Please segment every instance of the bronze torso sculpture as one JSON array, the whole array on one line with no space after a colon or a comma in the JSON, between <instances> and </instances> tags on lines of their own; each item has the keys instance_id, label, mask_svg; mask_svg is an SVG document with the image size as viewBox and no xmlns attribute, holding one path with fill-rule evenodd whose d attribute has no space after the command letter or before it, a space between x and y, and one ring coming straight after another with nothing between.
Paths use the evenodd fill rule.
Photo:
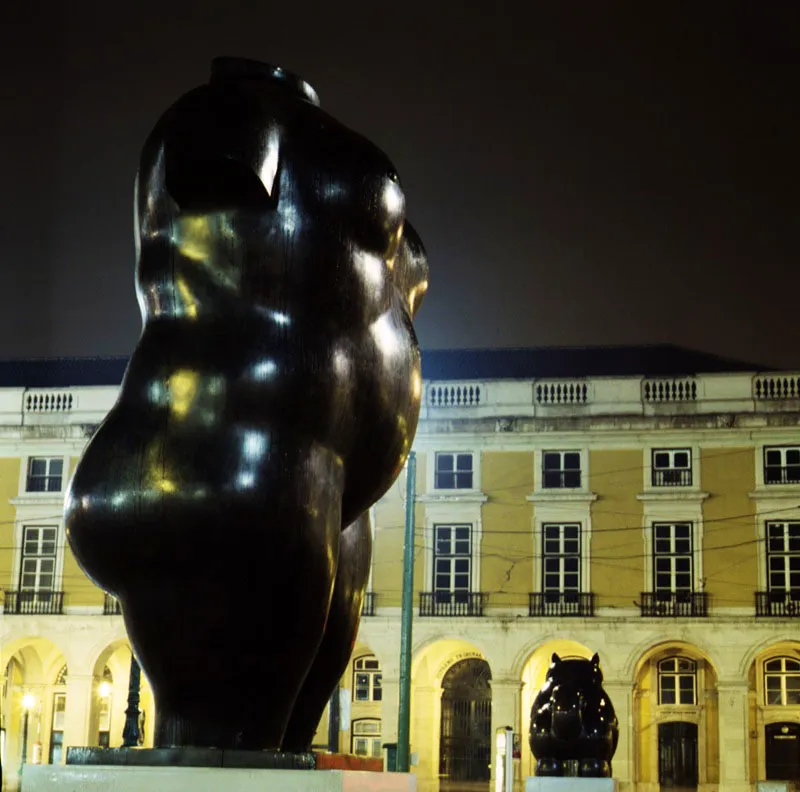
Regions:
<instances>
[{"instance_id":1,"label":"bronze torso sculpture","mask_svg":"<svg viewBox=\"0 0 800 792\"><path fill-rule=\"evenodd\" d=\"M415 434L421 390L419 351L411 322L427 288L427 263L421 242L405 220L405 198L392 164L379 149L320 110L314 89L292 74L255 62L224 58L214 61L210 83L183 95L159 120L143 148L136 184L137 292L143 317L143 332L130 360L117 403L87 447L71 482L66 505L68 538L80 563L97 583L120 598L129 636L156 697L155 745L306 750L328 697L349 658L369 568L370 530L366 510L387 490L402 468Z\"/></svg>"},{"instance_id":2,"label":"bronze torso sculpture","mask_svg":"<svg viewBox=\"0 0 800 792\"><path fill-rule=\"evenodd\" d=\"M531 710L530 747L537 760L536 776L560 776L565 774L564 762L573 760L578 762L578 775L586 777L611 777L611 760L616 750L619 730L613 706L602 686L602 674L597 653L589 660L578 658L561 659L554 653L545 683L535 699Z\"/></svg>"}]
</instances>

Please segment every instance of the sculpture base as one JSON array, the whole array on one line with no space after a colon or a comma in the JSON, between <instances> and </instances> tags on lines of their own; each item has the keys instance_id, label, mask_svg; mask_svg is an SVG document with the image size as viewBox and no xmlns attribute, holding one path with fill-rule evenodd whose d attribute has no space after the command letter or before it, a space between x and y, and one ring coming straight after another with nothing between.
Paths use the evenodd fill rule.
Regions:
<instances>
[{"instance_id":1,"label":"sculpture base","mask_svg":"<svg viewBox=\"0 0 800 792\"><path fill-rule=\"evenodd\" d=\"M385 773L331 770L294 770L172 766L166 767L65 765L25 765L22 787L26 792L147 792L154 790L161 792L219 792L223 790L227 792L417 792L416 776L404 773Z\"/></svg>"},{"instance_id":2,"label":"sculpture base","mask_svg":"<svg viewBox=\"0 0 800 792\"><path fill-rule=\"evenodd\" d=\"M67 753L66 764L72 766L95 766L182 767L306 770L312 770L316 767L315 754L309 752L297 753L274 751L223 750L212 748L184 747L166 748L125 748L69 747Z\"/></svg>"},{"instance_id":3,"label":"sculpture base","mask_svg":"<svg viewBox=\"0 0 800 792\"><path fill-rule=\"evenodd\" d=\"M525 792L619 792L619 783L617 779L611 778L556 777L527 777L525 785Z\"/></svg>"}]
</instances>

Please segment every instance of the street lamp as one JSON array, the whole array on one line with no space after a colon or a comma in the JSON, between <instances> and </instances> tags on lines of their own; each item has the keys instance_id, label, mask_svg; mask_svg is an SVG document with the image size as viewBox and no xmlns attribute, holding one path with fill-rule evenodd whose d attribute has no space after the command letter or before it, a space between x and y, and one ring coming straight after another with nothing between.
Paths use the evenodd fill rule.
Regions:
<instances>
[{"instance_id":1,"label":"street lamp","mask_svg":"<svg viewBox=\"0 0 800 792\"><path fill-rule=\"evenodd\" d=\"M21 765L25 764L27 760L27 752L28 732L30 711L36 706L36 698L30 693L25 693L22 699L23 716L22 731L22 752Z\"/></svg>"}]
</instances>

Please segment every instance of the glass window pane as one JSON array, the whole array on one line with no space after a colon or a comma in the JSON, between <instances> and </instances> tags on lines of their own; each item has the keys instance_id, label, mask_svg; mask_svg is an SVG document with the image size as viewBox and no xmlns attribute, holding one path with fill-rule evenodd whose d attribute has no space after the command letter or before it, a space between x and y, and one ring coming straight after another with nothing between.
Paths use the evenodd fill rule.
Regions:
<instances>
[{"instance_id":1,"label":"glass window pane","mask_svg":"<svg viewBox=\"0 0 800 792\"><path fill-rule=\"evenodd\" d=\"M441 489L455 489L455 474L451 473L436 473L436 488Z\"/></svg>"},{"instance_id":2,"label":"glass window pane","mask_svg":"<svg viewBox=\"0 0 800 792\"><path fill-rule=\"evenodd\" d=\"M472 454L459 454L457 458L457 471L472 471Z\"/></svg>"},{"instance_id":3,"label":"glass window pane","mask_svg":"<svg viewBox=\"0 0 800 792\"><path fill-rule=\"evenodd\" d=\"M672 705L676 703L676 695L674 690L669 690L662 688L661 703L667 705Z\"/></svg>"},{"instance_id":4,"label":"glass window pane","mask_svg":"<svg viewBox=\"0 0 800 792\"><path fill-rule=\"evenodd\" d=\"M454 471L454 462L452 454L438 454L436 458L436 470L441 473Z\"/></svg>"},{"instance_id":5,"label":"glass window pane","mask_svg":"<svg viewBox=\"0 0 800 792\"><path fill-rule=\"evenodd\" d=\"M580 470L580 454L576 452L569 452L564 454L564 468L568 470Z\"/></svg>"},{"instance_id":6,"label":"glass window pane","mask_svg":"<svg viewBox=\"0 0 800 792\"><path fill-rule=\"evenodd\" d=\"M543 469L546 471L553 471L561 469L561 457L560 453L544 453L543 458Z\"/></svg>"},{"instance_id":7,"label":"glass window pane","mask_svg":"<svg viewBox=\"0 0 800 792\"><path fill-rule=\"evenodd\" d=\"M674 466L678 468L689 468L689 456L688 452L684 451L677 451L674 455Z\"/></svg>"}]
</instances>

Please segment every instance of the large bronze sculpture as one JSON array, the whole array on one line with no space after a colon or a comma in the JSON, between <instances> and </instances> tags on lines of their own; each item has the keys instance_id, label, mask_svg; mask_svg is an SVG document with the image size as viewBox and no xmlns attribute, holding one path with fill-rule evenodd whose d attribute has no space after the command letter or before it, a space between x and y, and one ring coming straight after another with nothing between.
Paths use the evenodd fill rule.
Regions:
<instances>
[{"instance_id":1,"label":"large bronze sculpture","mask_svg":"<svg viewBox=\"0 0 800 792\"><path fill-rule=\"evenodd\" d=\"M421 242L405 220L405 197L391 162L378 148L321 110L314 89L291 73L257 62L224 58L214 60L210 82L184 95L163 114L144 145L136 182L137 292L144 324L115 405L86 448L72 479L66 502L67 532L72 549L90 578L120 599L130 639L156 698L155 746L307 750L330 693L347 663L355 637L369 566L371 532L366 510L390 487L402 468L415 434L421 391L420 357L412 321L427 288L427 263Z\"/></svg>"},{"instance_id":2,"label":"large bronze sculpture","mask_svg":"<svg viewBox=\"0 0 800 792\"><path fill-rule=\"evenodd\" d=\"M566 774L565 762L576 761L579 775L585 777L612 777L611 761L616 750L619 734L618 723L613 706L602 686L603 677L597 653L589 660L581 658L561 658L554 652L545 683L532 705L529 742L532 752L537 761L535 772L536 776L561 776Z\"/></svg>"}]
</instances>

